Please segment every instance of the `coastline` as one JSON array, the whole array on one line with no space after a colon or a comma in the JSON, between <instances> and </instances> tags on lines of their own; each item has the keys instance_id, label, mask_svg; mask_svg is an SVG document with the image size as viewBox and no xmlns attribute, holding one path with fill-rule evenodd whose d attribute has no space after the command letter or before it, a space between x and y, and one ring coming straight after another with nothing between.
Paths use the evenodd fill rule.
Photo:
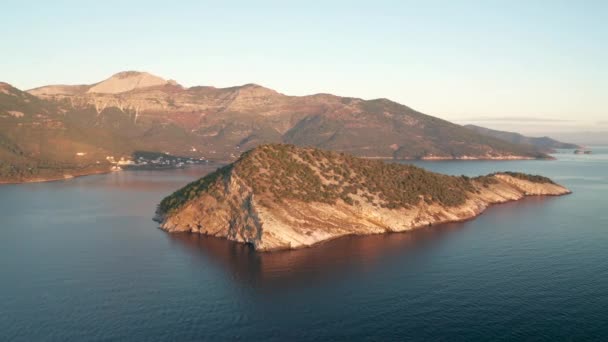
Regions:
<instances>
[{"instance_id":1,"label":"coastline","mask_svg":"<svg viewBox=\"0 0 608 342\"><path fill-rule=\"evenodd\" d=\"M525 160L556 160L556 158L552 156L549 158L538 158L522 156L489 157L435 157L409 158L398 158L378 156L371 156L367 157L360 157L360 158L373 160L396 161L502 161ZM43 178L37 178L19 181L10 181L0 180L0 185L9 185L35 183L52 182L73 179L73 178L117 172L110 169L108 170L101 170L92 172L68 174L62 176ZM232 162L230 159L225 161L214 161L208 164L216 164L219 166ZM156 170L160 171L167 170L173 170L178 168L147 168L144 170ZM134 168L132 169L125 169L125 171L136 170L141 170Z\"/></svg>"},{"instance_id":2,"label":"coastline","mask_svg":"<svg viewBox=\"0 0 608 342\"><path fill-rule=\"evenodd\" d=\"M401 161L502 161L525 160L556 160L556 158L550 155L547 156L549 157L541 158L522 156L500 156L492 157L486 156L482 157L466 156L459 157L437 156L418 157L412 158L397 158L386 156L368 156L358 157L363 159L378 160Z\"/></svg>"},{"instance_id":3,"label":"coastline","mask_svg":"<svg viewBox=\"0 0 608 342\"><path fill-rule=\"evenodd\" d=\"M56 176L58 177L40 178L30 179L22 181L4 181L0 180L0 186L5 185L14 185L36 183L55 182L60 181L64 181L76 178L112 173L117 172L142 171L164 171L182 169L190 168L195 167L200 165L189 165L185 167L157 168L128 168L118 171L109 169L107 170L100 170L92 172L82 173L67 174L62 177ZM228 162L224 163L218 162L211 162L204 165L217 165L217 168L227 164Z\"/></svg>"},{"instance_id":4,"label":"coastline","mask_svg":"<svg viewBox=\"0 0 608 342\"><path fill-rule=\"evenodd\" d=\"M394 234L402 234L429 227L438 227L453 223L462 223L474 220L485 213L485 211L491 208L510 203L517 202L536 197L537 198L548 198L564 196L572 193L570 190L569 192L562 194L530 195L525 196L519 199L511 199L500 202L492 203L482 209L473 215L452 220L443 221L439 221L431 223L418 225L406 230L394 231L390 230L378 232L366 233L356 233L341 235L322 240L313 244L286 248L280 247L268 249L256 249L254 245L249 243L245 243L246 245L250 245L255 252L262 253L275 253L299 250L309 248L314 248L323 244L331 242L342 238L353 237L362 237L375 235ZM162 223L162 217L155 216L153 221ZM199 234L194 232L187 232L184 234ZM161 225L159 229L166 231ZM205 235L211 237L216 237L212 235Z\"/></svg>"},{"instance_id":5,"label":"coastline","mask_svg":"<svg viewBox=\"0 0 608 342\"><path fill-rule=\"evenodd\" d=\"M36 178L20 181L4 181L0 180L0 185L15 185L22 184L39 183L52 182L63 181L81 177L91 176L95 175L112 173L116 171L108 170L99 170L99 171L83 173L73 174L66 174L61 177L57 176L58 177L40 178Z\"/></svg>"}]
</instances>

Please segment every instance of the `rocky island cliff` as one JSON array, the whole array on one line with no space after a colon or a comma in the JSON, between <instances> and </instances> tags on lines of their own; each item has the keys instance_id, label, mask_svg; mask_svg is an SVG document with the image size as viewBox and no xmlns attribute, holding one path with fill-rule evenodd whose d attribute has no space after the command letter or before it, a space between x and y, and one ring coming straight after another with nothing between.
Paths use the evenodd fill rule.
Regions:
<instances>
[{"instance_id":1,"label":"rocky island cliff","mask_svg":"<svg viewBox=\"0 0 608 342\"><path fill-rule=\"evenodd\" d=\"M492 204L518 200L528 196L554 196L568 194L569 190L545 177L507 172L472 178L442 175L413 166L359 158L341 153L281 144L260 146L243 154L237 161L191 183L162 200L157 210L157 219L161 224L161 228L169 232L189 232L209 235L249 244L259 251L299 248L347 235L362 235L405 231L434 224L465 220L477 216Z\"/></svg>"}]
</instances>

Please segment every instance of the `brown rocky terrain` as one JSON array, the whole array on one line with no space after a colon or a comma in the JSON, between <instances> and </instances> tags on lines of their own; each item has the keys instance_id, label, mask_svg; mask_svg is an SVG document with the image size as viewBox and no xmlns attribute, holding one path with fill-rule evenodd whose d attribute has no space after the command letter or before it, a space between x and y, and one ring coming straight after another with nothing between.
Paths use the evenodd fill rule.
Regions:
<instances>
[{"instance_id":1,"label":"brown rocky terrain","mask_svg":"<svg viewBox=\"0 0 608 342\"><path fill-rule=\"evenodd\" d=\"M159 130L186 136L189 142L163 145L173 153L185 153L193 147L198 151L205 151L208 157L227 159L261 143L283 142L349 152L359 156L391 158L477 159L534 158L547 157L533 148L509 143L472 132L458 125L420 113L410 108L386 99L367 100L323 94L304 96L289 96L255 84L224 88L201 86L187 88L147 73L130 71L119 73L102 82L92 85L64 86L47 86L29 90L30 94L61 105L64 111L89 112L94 111L97 125L112 125L116 130L123 129L159 134Z\"/></svg>"},{"instance_id":2,"label":"brown rocky terrain","mask_svg":"<svg viewBox=\"0 0 608 342\"><path fill-rule=\"evenodd\" d=\"M137 152L152 152L225 163L235 160L245 151L264 143L287 143L345 152L366 158L411 159L530 159L550 157L532 146L515 144L481 134L444 120L420 113L408 107L386 99L368 100L324 94L304 96L289 96L255 84L224 88L201 86L186 88L175 82L144 72L129 71L116 74L101 82L87 85L49 85L24 92L5 83L0 84L0 182L20 182L45 179L55 179L77 174L109 171L111 165L106 162L107 157L130 159Z\"/></svg>"},{"instance_id":3,"label":"brown rocky terrain","mask_svg":"<svg viewBox=\"0 0 608 342\"><path fill-rule=\"evenodd\" d=\"M440 175L413 166L387 163L380 161L356 158L348 155L309 148L300 148L290 145L263 145L245 154L236 162L184 187L162 201L157 212L157 218L161 223L161 228L169 232L188 232L209 235L249 244L259 251L307 247L325 241L348 235L363 235L405 231L434 224L465 220L477 216L492 204L518 200L528 196L554 196L568 194L569 190L544 177L513 173L502 173L473 178Z\"/></svg>"}]
</instances>

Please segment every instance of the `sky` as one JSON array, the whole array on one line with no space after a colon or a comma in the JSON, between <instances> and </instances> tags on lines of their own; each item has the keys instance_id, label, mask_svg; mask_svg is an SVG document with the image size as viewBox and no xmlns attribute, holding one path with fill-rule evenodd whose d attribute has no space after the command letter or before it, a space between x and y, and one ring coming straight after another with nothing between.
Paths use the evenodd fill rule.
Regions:
<instances>
[{"instance_id":1,"label":"sky","mask_svg":"<svg viewBox=\"0 0 608 342\"><path fill-rule=\"evenodd\" d=\"M0 79L22 89L51 84L88 84L100 81L119 71L130 70L146 71L188 86L205 85L224 87L250 83L257 83L289 95L324 93L365 98L388 98L423 112L459 123L475 123L494 128L510 127L525 133L567 130L608 130L608 1L532 1L382 1L236 1L13 1L2 4L0 14L1 45L0 54Z\"/></svg>"}]
</instances>

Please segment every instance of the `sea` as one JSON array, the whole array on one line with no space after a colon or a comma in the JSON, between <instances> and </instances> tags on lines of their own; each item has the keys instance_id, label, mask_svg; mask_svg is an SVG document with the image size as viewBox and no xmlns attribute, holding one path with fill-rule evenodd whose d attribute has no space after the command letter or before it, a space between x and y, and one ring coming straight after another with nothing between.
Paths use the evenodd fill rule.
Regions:
<instances>
[{"instance_id":1,"label":"sea","mask_svg":"<svg viewBox=\"0 0 608 342\"><path fill-rule=\"evenodd\" d=\"M492 207L476 219L460 223L438 225L409 232L360 237L346 237L301 250L257 254L250 246L193 234L167 234L152 220L156 206L164 196L215 169L211 166L166 171L125 171L52 182L0 186L0 341L420 341L608 341L608 147L594 146L592 155L576 155L571 151L558 151L555 160L513 161L423 161L413 163L434 172L473 176L499 171L517 171L547 176L573 190L571 195L560 197L536 197Z\"/></svg>"}]
</instances>

